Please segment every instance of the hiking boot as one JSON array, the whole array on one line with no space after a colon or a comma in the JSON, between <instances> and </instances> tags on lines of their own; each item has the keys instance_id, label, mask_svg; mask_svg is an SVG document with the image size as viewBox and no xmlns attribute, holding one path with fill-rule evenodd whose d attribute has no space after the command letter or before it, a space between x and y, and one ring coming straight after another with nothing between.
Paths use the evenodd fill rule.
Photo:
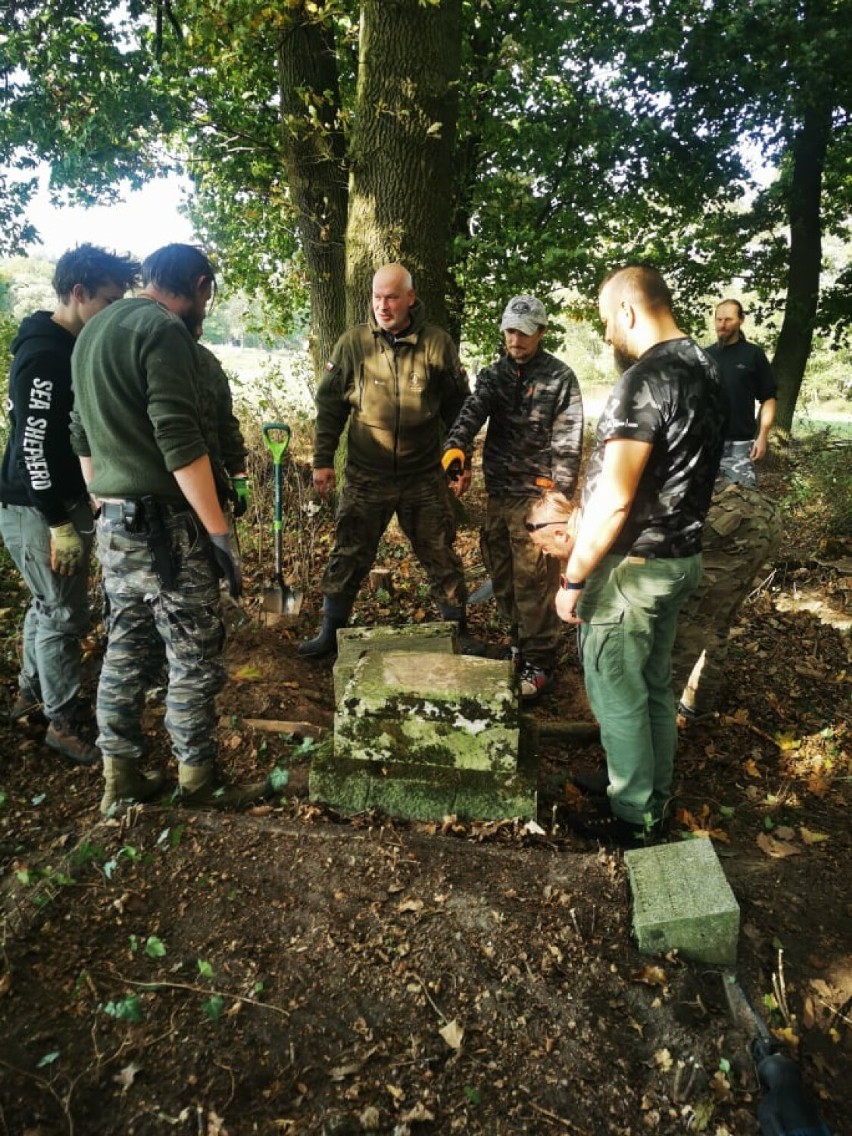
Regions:
<instances>
[{"instance_id":1,"label":"hiking boot","mask_svg":"<svg viewBox=\"0 0 852 1136\"><path fill-rule=\"evenodd\" d=\"M45 744L55 750L74 763L83 766L92 766L101 762L101 755L97 747L80 736L77 724L67 719L57 719L49 724L45 737Z\"/></svg>"},{"instance_id":2,"label":"hiking boot","mask_svg":"<svg viewBox=\"0 0 852 1136\"><path fill-rule=\"evenodd\" d=\"M177 803L192 808L229 809L242 809L274 796L274 791L268 779L262 782L229 784L225 782L213 764L193 765L181 763L179 767L179 784Z\"/></svg>"},{"instance_id":3,"label":"hiking boot","mask_svg":"<svg viewBox=\"0 0 852 1136\"><path fill-rule=\"evenodd\" d=\"M525 663L520 672L520 689L521 697L526 700L535 700L553 687L555 680L553 672L537 667L533 664Z\"/></svg>"},{"instance_id":4,"label":"hiking boot","mask_svg":"<svg viewBox=\"0 0 852 1136\"><path fill-rule=\"evenodd\" d=\"M571 777L572 784L584 794L596 797L606 797L610 782L607 769L573 773Z\"/></svg>"},{"instance_id":5,"label":"hiking boot","mask_svg":"<svg viewBox=\"0 0 852 1136\"><path fill-rule=\"evenodd\" d=\"M142 802L150 800L159 793L165 782L165 776L158 772L144 772L140 769L136 760L128 758L104 757L103 762L105 789L100 804L101 815L109 815L116 807L125 802Z\"/></svg>"},{"instance_id":6,"label":"hiking boot","mask_svg":"<svg viewBox=\"0 0 852 1136\"><path fill-rule=\"evenodd\" d=\"M29 690L20 689L8 713L8 720L14 723L23 718L27 718L35 722L47 723L48 719L44 713L41 698Z\"/></svg>"}]
</instances>

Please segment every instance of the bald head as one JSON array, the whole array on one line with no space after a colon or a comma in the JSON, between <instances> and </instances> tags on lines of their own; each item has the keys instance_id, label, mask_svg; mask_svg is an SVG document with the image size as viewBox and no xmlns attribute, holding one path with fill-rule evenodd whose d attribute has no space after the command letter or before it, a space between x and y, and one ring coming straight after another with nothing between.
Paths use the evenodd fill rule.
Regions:
<instances>
[{"instance_id":1,"label":"bald head","mask_svg":"<svg viewBox=\"0 0 852 1136\"><path fill-rule=\"evenodd\" d=\"M599 293L599 309L601 319L605 326L605 340L613 346L617 370L623 371L650 348L661 342L683 337L673 317L671 293L661 274L654 268L644 265L632 265L617 269L605 278Z\"/></svg>"},{"instance_id":2,"label":"bald head","mask_svg":"<svg viewBox=\"0 0 852 1136\"><path fill-rule=\"evenodd\" d=\"M411 323L410 310L416 298L410 273L403 265L396 263L381 266L373 276L372 293L372 308L377 323L382 330L394 335L401 334Z\"/></svg>"}]
</instances>

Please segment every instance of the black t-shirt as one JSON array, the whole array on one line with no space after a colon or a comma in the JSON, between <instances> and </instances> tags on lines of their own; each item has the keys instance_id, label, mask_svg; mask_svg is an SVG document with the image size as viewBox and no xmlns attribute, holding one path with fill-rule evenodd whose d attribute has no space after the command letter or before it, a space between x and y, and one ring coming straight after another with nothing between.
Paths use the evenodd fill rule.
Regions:
<instances>
[{"instance_id":1,"label":"black t-shirt","mask_svg":"<svg viewBox=\"0 0 852 1136\"><path fill-rule=\"evenodd\" d=\"M700 551L702 530L720 460L726 420L726 406L717 367L694 341L685 337L653 346L617 380L598 423L595 449L589 461L584 490L584 504L594 490L601 472L605 447L610 439L633 439L653 446L624 526L610 552L617 554L667 558L690 556Z\"/></svg>"},{"instance_id":2,"label":"black t-shirt","mask_svg":"<svg viewBox=\"0 0 852 1136\"><path fill-rule=\"evenodd\" d=\"M777 383L766 355L761 348L745 339L740 332L740 338L731 345L712 344L705 349L707 353L718 365L728 402L730 416L725 439L740 441L751 440L755 437L756 423L755 405L777 396Z\"/></svg>"}]
</instances>

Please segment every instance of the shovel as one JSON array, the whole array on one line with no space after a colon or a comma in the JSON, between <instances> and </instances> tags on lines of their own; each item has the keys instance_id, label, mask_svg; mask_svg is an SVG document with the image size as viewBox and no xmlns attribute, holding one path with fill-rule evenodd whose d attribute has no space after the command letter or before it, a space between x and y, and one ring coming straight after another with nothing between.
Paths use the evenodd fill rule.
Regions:
<instances>
[{"instance_id":1,"label":"shovel","mask_svg":"<svg viewBox=\"0 0 852 1136\"><path fill-rule=\"evenodd\" d=\"M275 581L274 586L265 588L263 599L263 611L270 614L296 617L301 610L303 595L301 590L294 589L284 583L282 565L282 533L283 527L282 458L289 447L292 432L288 425L280 423L266 423L261 427L264 443L272 455L274 479L274 537Z\"/></svg>"}]
</instances>

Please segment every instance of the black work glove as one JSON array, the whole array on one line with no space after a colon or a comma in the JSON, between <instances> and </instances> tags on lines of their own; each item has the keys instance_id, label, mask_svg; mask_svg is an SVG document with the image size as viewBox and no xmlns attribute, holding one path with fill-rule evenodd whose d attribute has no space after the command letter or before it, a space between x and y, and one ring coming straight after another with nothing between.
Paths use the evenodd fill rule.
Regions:
<instances>
[{"instance_id":1,"label":"black work glove","mask_svg":"<svg viewBox=\"0 0 852 1136\"><path fill-rule=\"evenodd\" d=\"M234 599L238 599L242 594L242 579L241 560L238 546L231 533L226 532L218 534L209 534L213 550L216 566L220 576L227 581L229 593Z\"/></svg>"}]
</instances>

